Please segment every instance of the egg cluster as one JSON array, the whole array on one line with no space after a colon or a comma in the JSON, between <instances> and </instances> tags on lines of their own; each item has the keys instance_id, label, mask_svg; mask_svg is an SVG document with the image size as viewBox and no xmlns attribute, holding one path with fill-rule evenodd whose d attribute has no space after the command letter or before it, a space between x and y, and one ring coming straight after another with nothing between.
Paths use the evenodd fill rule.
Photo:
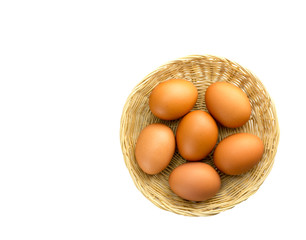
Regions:
<instances>
[{"instance_id":1,"label":"egg cluster","mask_svg":"<svg viewBox=\"0 0 306 240\"><path fill-rule=\"evenodd\" d=\"M247 96L241 89L227 82L217 82L210 85L207 89L205 95L205 102L209 113L201 110L191 111L196 103L198 96L197 88L189 81L182 79L172 79L161 83L154 88L150 95L149 106L152 113L159 118L165 120L173 120L181 118L175 135L169 127L160 123L150 124L142 130L137 140L135 151L136 160L141 169L148 174L157 174L166 168L174 155L176 145L179 153L187 162L174 169L169 177L169 185L172 191L183 199L194 201L204 201L216 195L221 186L221 180L217 171L212 166L199 161L206 157L215 147L213 158L215 166L222 172L229 175L237 175L244 174L252 168L261 160L264 150L264 144L260 138L250 133L239 133L226 137L216 147L218 136L218 121L223 127L234 128L242 126L249 120L251 113L251 105Z\"/></svg>"}]
</instances>

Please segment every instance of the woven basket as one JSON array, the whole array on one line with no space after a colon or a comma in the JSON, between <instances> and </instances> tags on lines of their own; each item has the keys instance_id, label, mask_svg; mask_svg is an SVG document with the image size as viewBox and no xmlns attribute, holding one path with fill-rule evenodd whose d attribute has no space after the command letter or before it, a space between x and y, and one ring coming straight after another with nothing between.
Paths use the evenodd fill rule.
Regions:
<instances>
[{"instance_id":1,"label":"woven basket","mask_svg":"<svg viewBox=\"0 0 306 240\"><path fill-rule=\"evenodd\" d=\"M122 113L120 134L121 146L125 163L136 186L146 198L162 209L186 216L205 216L214 215L231 208L245 200L257 191L271 170L279 141L279 127L275 107L268 93L258 78L248 70L236 63L224 58L208 55L192 55L172 61L160 67L144 78L133 90L127 100ZM250 119L244 126L233 129L223 127L219 125L219 135L218 142L229 135L240 132L247 132L259 136L264 142L265 150L261 161L251 170L245 174L238 176L230 176L219 172L222 182L221 188L217 195L210 199L202 202L194 202L185 200L172 193L168 183L168 178L173 169L186 161L176 151L168 167L157 175L148 175L139 168L135 158L135 147L137 139L142 129L152 123L162 123L168 125L175 133L179 120L169 121L161 120L153 115L149 108L149 97L152 90L161 82L175 78L181 78L192 82L198 88L198 101L192 110L207 110L205 103L205 92L208 86L217 81L224 81L229 82L239 87L248 95L252 108L252 113ZM202 161L211 165L215 168L211 154Z\"/></svg>"}]
</instances>

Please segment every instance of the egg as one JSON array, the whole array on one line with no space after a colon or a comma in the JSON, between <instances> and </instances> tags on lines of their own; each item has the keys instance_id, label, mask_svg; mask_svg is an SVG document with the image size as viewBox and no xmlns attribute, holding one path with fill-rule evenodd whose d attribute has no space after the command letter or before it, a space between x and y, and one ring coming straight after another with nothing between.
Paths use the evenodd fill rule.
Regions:
<instances>
[{"instance_id":1,"label":"egg","mask_svg":"<svg viewBox=\"0 0 306 240\"><path fill-rule=\"evenodd\" d=\"M149 125L142 130L137 140L135 150L135 154L136 160L138 164L143 171L148 174L156 174L160 172L166 168L170 162L172 158L175 151L175 137L173 132L167 125L157 123Z\"/></svg>"},{"instance_id":2,"label":"egg","mask_svg":"<svg viewBox=\"0 0 306 240\"><path fill-rule=\"evenodd\" d=\"M218 128L216 123L212 117L206 112L201 110L197 110L191 112L184 116L178 125L176 133L176 137L177 147L179 152L181 156L187 160L192 161L196 161L200 160L204 158L211 152L215 145L217 141L218 137Z\"/></svg>"},{"instance_id":3,"label":"egg","mask_svg":"<svg viewBox=\"0 0 306 240\"><path fill-rule=\"evenodd\" d=\"M241 89L234 85L226 82L217 82L210 85L206 91L205 96L205 100L207 108L210 114L220 123L225 127L234 128L239 127L245 124L249 120L251 113L251 105L247 96Z\"/></svg>"},{"instance_id":4,"label":"egg","mask_svg":"<svg viewBox=\"0 0 306 240\"><path fill-rule=\"evenodd\" d=\"M204 201L214 196L219 190L221 186L221 181L220 177L214 168L209 165L205 163L199 162L190 162L181 165L173 170L169 177L169 184L172 191L179 196L184 199L194 201Z\"/></svg>"},{"instance_id":5,"label":"egg","mask_svg":"<svg viewBox=\"0 0 306 240\"><path fill-rule=\"evenodd\" d=\"M153 90L150 95L149 100L149 106L152 113L159 118L165 120L172 120L177 119L183 116L189 112L194 106L197 100L198 95L197 88L190 82L186 80L182 79L172 79L163 82L157 85Z\"/></svg>"},{"instance_id":6,"label":"egg","mask_svg":"<svg viewBox=\"0 0 306 240\"><path fill-rule=\"evenodd\" d=\"M214 152L213 158L216 166L219 170L229 175L237 175L245 173L255 166L261 159L264 151L264 145L261 139L255 135L248 133L237 133L226 138L221 141L217 146Z\"/></svg>"}]
</instances>

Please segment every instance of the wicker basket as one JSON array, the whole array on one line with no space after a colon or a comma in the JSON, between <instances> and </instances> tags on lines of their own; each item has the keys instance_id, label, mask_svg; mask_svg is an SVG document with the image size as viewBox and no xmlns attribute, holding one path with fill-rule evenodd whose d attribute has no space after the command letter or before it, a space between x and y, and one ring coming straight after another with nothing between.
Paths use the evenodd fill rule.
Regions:
<instances>
[{"instance_id":1,"label":"wicker basket","mask_svg":"<svg viewBox=\"0 0 306 240\"><path fill-rule=\"evenodd\" d=\"M258 78L248 70L236 63L224 58L208 55L192 55L172 61L160 67L147 76L137 85L129 96L124 107L121 120L120 139L125 163L136 186L146 198L162 209L186 216L205 216L214 215L231 208L245 200L257 191L271 170L279 141L279 127L275 107L268 93ZM229 82L241 88L247 95L251 103L252 111L250 119L244 126L233 129L226 128L219 125L219 137L218 142L230 134L241 132L248 132L258 136L264 141L265 149L262 160L251 170L244 175L236 176L228 176L218 171L221 177L222 185L218 194L211 199L201 202L195 202L184 200L173 193L168 185L168 178L173 169L186 161L176 151L168 167L158 175L148 175L139 168L135 159L135 145L140 131L149 124L158 122L167 124L175 133L179 120L169 121L160 120L151 113L148 102L150 94L154 87L161 82L173 78L182 78L192 82L198 88L198 100L193 110L199 109L207 111L205 103L205 92L208 86L217 81L224 81ZM211 154L202 161L211 165L215 168Z\"/></svg>"}]
</instances>

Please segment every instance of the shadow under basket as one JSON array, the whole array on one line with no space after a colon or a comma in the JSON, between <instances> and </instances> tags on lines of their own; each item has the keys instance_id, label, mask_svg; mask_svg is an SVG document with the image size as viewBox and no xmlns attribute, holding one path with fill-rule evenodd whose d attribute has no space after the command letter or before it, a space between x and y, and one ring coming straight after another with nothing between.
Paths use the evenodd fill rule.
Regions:
<instances>
[{"instance_id":1,"label":"shadow under basket","mask_svg":"<svg viewBox=\"0 0 306 240\"><path fill-rule=\"evenodd\" d=\"M275 107L268 93L263 85L255 75L240 65L225 58L208 55L192 55L166 63L145 77L133 90L126 101L121 118L120 139L124 160L130 174L136 186L146 198L160 208L178 214L189 216L210 216L232 208L249 197L257 191L268 175L272 168L279 140L279 127ZM246 93L252 106L252 112L249 121L241 127L232 129L218 125L219 131L218 142L230 135L241 132L246 132L254 134L261 138L265 147L264 153L260 162L247 173L237 176L230 176L222 173L213 165L212 153L201 161L211 165L217 170L221 178L222 184L220 191L212 198L202 202L196 202L185 200L174 194L169 187L168 178L173 169L186 162L176 151L168 167L160 173L155 175L149 175L143 172L138 165L135 158L135 147L137 139L142 129L151 123L162 123L167 125L175 132L180 119L171 121L164 121L154 116L149 109L149 97L152 90L161 82L171 79L179 79L177 78L189 80L198 88L198 98L193 110L207 110L205 102L205 93L208 86L215 82L224 81L236 85Z\"/></svg>"}]
</instances>

